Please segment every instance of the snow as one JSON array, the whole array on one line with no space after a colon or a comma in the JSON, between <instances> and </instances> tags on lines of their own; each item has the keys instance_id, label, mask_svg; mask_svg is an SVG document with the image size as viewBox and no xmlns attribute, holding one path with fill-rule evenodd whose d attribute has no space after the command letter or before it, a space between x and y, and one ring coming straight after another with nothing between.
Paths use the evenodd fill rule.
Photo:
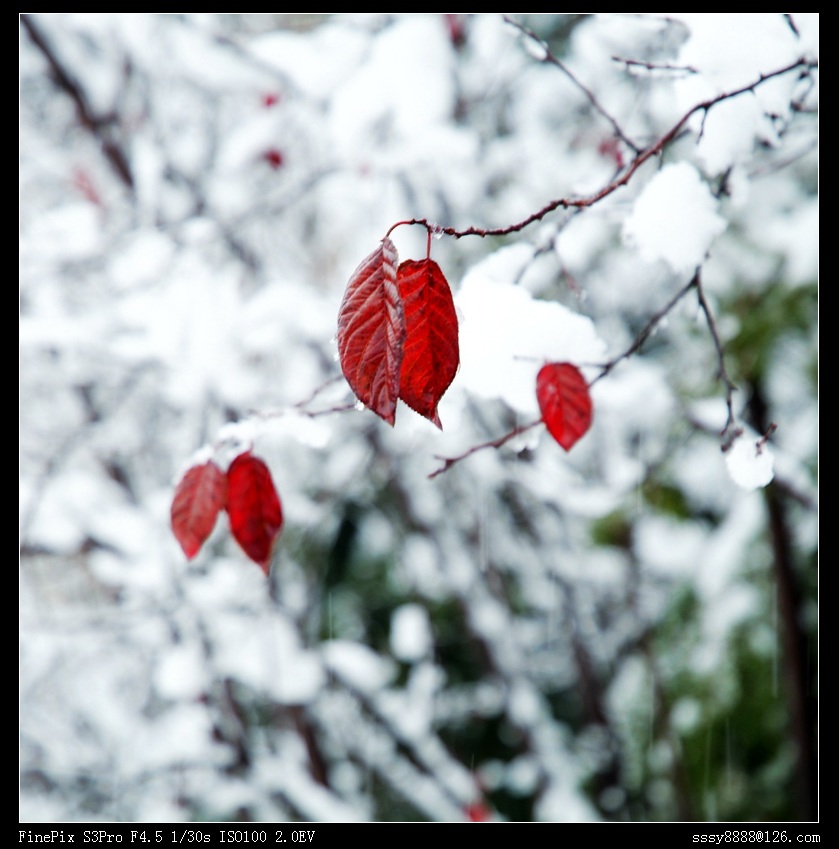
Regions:
<instances>
[{"instance_id":1,"label":"snow","mask_svg":"<svg viewBox=\"0 0 839 849\"><path fill-rule=\"evenodd\" d=\"M499 790L501 822L512 794L540 820L672 818L674 797L659 774L679 758L653 705L653 667L673 704L669 731L706 734L720 704L733 704L742 645L775 659L780 625L763 487L776 478L790 518L792 548L805 578L818 553L817 305L818 241L818 74L786 74L693 116L684 133L610 196L586 208L557 208L527 226L511 227L558 198L591 195L615 178L616 152L631 163L631 146L615 143L611 123L535 43L494 13L461 16L466 41L455 44L442 14L34 15L130 165L134 185L126 185L21 26L19 195L20 813L22 821L235 819L365 821L405 815L462 822L466 806ZM547 39L640 148L656 139L698 103L818 51L818 14L802 14L753 15L658 15L521 16ZM440 405L442 432L401 404L392 430L354 402L335 360L335 321L347 277L395 222L416 217L459 229L512 227L505 237L436 235L430 250L451 284L460 320L461 367ZM268 581L231 538L225 512L197 557L187 563L169 529L172 487L187 467L213 458L222 468L243 449L263 457L276 479L286 519ZM736 388L733 411L743 436L720 452L729 412L707 323L692 292L592 388L594 426L569 453L537 426L499 448L478 448L539 417L534 378L544 362L574 362L590 381L626 350L699 266ZM767 443L748 429L748 373L755 356L776 431ZM580 650L588 655L609 724L593 730L580 695ZM414 225L393 233L403 258L425 256L426 230ZM591 790L610 756L622 763L622 783L596 798ZM747 339L744 309L766 319L760 340ZM797 620L810 628L818 603L810 592ZM796 310L761 315L779 292ZM268 149L282 153L280 168L265 163ZM650 60L653 71L620 60ZM655 659L640 643L652 634Z\"/></svg>"},{"instance_id":2,"label":"snow","mask_svg":"<svg viewBox=\"0 0 839 849\"><path fill-rule=\"evenodd\" d=\"M698 564L702 562L705 534L701 528L661 516L650 515L641 517L636 533L636 550L648 569L654 573L661 573L684 579L694 574Z\"/></svg>"},{"instance_id":3,"label":"snow","mask_svg":"<svg viewBox=\"0 0 839 849\"><path fill-rule=\"evenodd\" d=\"M358 66L363 57L368 41L362 30L340 23L326 23L307 34L279 30L258 36L250 45L250 51L256 56L287 76L301 95L307 95L316 99L326 99ZM322 61L323 56L329 56L329 62Z\"/></svg>"},{"instance_id":4,"label":"snow","mask_svg":"<svg viewBox=\"0 0 839 849\"><path fill-rule=\"evenodd\" d=\"M719 18L709 13L678 14L688 28L689 35L679 52L678 62L697 69L702 73L686 77L680 84L682 101L695 103L705 99L697 96L700 90L713 94L734 90L757 79L758 73L765 73L793 62L799 57L801 48L795 35L781 14L755 14L741 13L725 14L725 25L721 27ZM766 111L777 113L788 108L789 80L783 80L781 90L773 86L762 86L756 94Z\"/></svg>"},{"instance_id":5,"label":"snow","mask_svg":"<svg viewBox=\"0 0 839 849\"><path fill-rule=\"evenodd\" d=\"M155 685L158 692L163 698L175 700L196 700L207 687L207 672L196 645L183 645L175 647L161 659L155 675Z\"/></svg>"},{"instance_id":6,"label":"snow","mask_svg":"<svg viewBox=\"0 0 839 849\"><path fill-rule=\"evenodd\" d=\"M500 398L524 416L537 416L538 408L535 392L536 374L545 362L571 362L582 367L605 360L605 344L598 336L591 320L557 303L535 299L523 288L512 283L522 264L521 248L508 248L496 252L469 270L462 281L455 303L461 317L460 338L461 366L458 378L459 386L483 398Z\"/></svg>"},{"instance_id":7,"label":"snow","mask_svg":"<svg viewBox=\"0 0 839 849\"><path fill-rule=\"evenodd\" d=\"M766 486L771 482L774 476L774 455L769 445L752 432L743 434L734 441L725 456L726 467L733 481L739 486L747 490L752 490Z\"/></svg>"},{"instance_id":8,"label":"snow","mask_svg":"<svg viewBox=\"0 0 839 849\"><path fill-rule=\"evenodd\" d=\"M343 77L333 94L330 116L334 137L345 151L356 154L369 146L374 135L386 131L413 141L412 147L425 144L434 134L429 132L438 124L446 121L451 112L455 93L451 81L451 54L444 40L439 37L441 22L433 16L421 16L416 18L399 21L376 39L365 62L355 70Z\"/></svg>"},{"instance_id":9,"label":"snow","mask_svg":"<svg viewBox=\"0 0 839 849\"><path fill-rule=\"evenodd\" d=\"M757 99L749 94L721 103L705 116L702 134L698 142L697 151L707 174L714 176L721 174L734 165L739 164L750 157L757 136L767 143L777 143L777 136L769 119L765 116Z\"/></svg>"},{"instance_id":10,"label":"snow","mask_svg":"<svg viewBox=\"0 0 839 849\"><path fill-rule=\"evenodd\" d=\"M254 621L250 630L242 633L238 617L221 618L212 626L218 636L219 648L216 659L216 669L259 691L264 692L281 704L299 704L309 702L323 684L323 671L317 658L311 653L301 649L295 633L288 623L265 616Z\"/></svg>"},{"instance_id":11,"label":"snow","mask_svg":"<svg viewBox=\"0 0 839 849\"><path fill-rule=\"evenodd\" d=\"M396 609L392 615L391 624L391 650L397 659L408 662L415 662L423 658L431 650L432 640L427 613L423 607L417 604L406 604Z\"/></svg>"},{"instance_id":12,"label":"snow","mask_svg":"<svg viewBox=\"0 0 839 849\"><path fill-rule=\"evenodd\" d=\"M623 235L628 244L636 248L645 262L665 261L675 273L688 274L702 263L715 238L725 231L726 221L717 214L717 203L694 167L686 162L666 166L651 179L635 202L632 212L624 224Z\"/></svg>"},{"instance_id":13,"label":"snow","mask_svg":"<svg viewBox=\"0 0 839 849\"><path fill-rule=\"evenodd\" d=\"M175 258L176 246L169 237L159 231L150 229L140 229L114 251L111 261L112 280L115 285L129 290L149 285L161 276L165 275L170 264Z\"/></svg>"},{"instance_id":14,"label":"snow","mask_svg":"<svg viewBox=\"0 0 839 849\"><path fill-rule=\"evenodd\" d=\"M535 812L536 818L541 821L552 822L592 822L600 819L595 810L578 794L566 786L558 785L551 785L540 795Z\"/></svg>"},{"instance_id":15,"label":"snow","mask_svg":"<svg viewBox=\"0 0 839 849\"><path fill-rule=\"evenodd\" d=\"M374 692L389 682L393 674L392 663L360 644L342 640L333 640L323 644L322 651L326 667L332 672L340 676L355 688L363 692Z\"/></svg>"},{"instance_id":16,"label":"snow","mask_svg":"<svg viewBox=\"0 0 839 849\"><path fill-rule=\"evenodd\" d=\"M785 273L791 283L808 284L818 278L819 264L819 207L817 199L799 204L780 216L774 216L762 226L755 227L754 238L767 249L782 255L785 261Z\"/></svg>"}]
</instances>

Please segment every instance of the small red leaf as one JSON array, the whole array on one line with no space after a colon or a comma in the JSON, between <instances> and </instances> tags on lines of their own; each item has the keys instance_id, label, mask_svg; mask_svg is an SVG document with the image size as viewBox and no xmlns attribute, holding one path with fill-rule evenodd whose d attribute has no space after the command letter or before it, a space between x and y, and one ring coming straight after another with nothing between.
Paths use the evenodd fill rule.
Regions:
<instances>
[{"instance_id":1,"label":"small red leaf","mask_svg":"<svg viewBox=\"0 0 839 849\"><path fill-rule=\"evenodd\" d=\"M284 157L281 151L276 148L270 148L263 153L263 158L269 165L272 169L277 170L284 164Z\"/></svg>"},{"instance_id":2,"label":"small red leaf","mask_svg":"<svg viewBox=\"0 0 839 849\"><path fill-rule=\"evenodd\" d=\"M439 266L431 258L420 261L408 260L398 267L397 284L404 306L406 332L400 378L399 397L414 410L442 429L437 410L438 403L454 379L459 363L458 322L450 288Z\"/></svg>"},{"instance_id":3,"label":"small red leaf","mask_svg":"<svg viewBox=\"0 0 839 849\"><path fill-rule=\"evenodd\" d=\"M250 452L245 452L234 459L227 472L227 506L232 534L249 558L258 564L267 576L274 543L282 527L283 519L280 501L268 468L262 460L253 456Z\"/></svg>"},{"instance_id":4,"label":"small red leaf","mask_svg":"<svg viewBox=\"0 0 839 849\"><path fill-rule=\"evenodd\" d=\"M405 336L405 317L403 305L396 282L397 249L388 237L359 265L349 280L339 312L337 337L338 349L342 370L352 390L362 403L390 424L394 424Z\"/></svg>"},{"instance_id":5,"label":"small red leaf","mask_svg":"<svg viewBox=\"0 0 839 849\"><path fill-rule=\"evenodd\" d=\"M474 822L483 822L492 820L492 811L482 800L468 804L464 809L464 813L468 820Z\"/></svg>"},{"instance_id":6,"label":"small red leaf","mask_svg":"<svg viewBox=\"0 0 839 849\"><path fill-rule=\"evenodd\" d=\"M591 425L592 417L592 404L587 382L580 371L571 363L552 363L542 367L537 375L536 392L543 419L549 432L558 443L567 451L584 435Z\"/></svg>"},{"instance_id":7,"label":"small red leaf","mask_svg":"<svg viewBox=\"0 0 839 849\"><path fill-rule=\"evenodd\" d=\"M215 463L209 461L203 464L191 467L182 478L176 487L171 509L171 523L174 534L189 560L196 555L213 530L219 510L225 505L227 485L225 476Z\"/></svg>"}]
</instances>

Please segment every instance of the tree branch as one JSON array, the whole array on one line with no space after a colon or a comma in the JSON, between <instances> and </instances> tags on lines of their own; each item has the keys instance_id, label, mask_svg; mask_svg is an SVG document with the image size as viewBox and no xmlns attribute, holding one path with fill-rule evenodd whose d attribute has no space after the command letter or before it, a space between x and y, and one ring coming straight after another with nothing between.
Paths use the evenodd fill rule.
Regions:
<instances>
[{"instance_id":1,"label":"tree branch","mask_svg":"<svg viewBox=\"0 0 839 849\"><path fill-rule=\"evenodd\" d=\"M796 563L789 512L778 488L771 483L763 492L769 519L769 529L774 557L773 562L781 624L784 678L787 695L790 729L797 748L796 787L799 808L802 818L818 820L818 708L811 642L805 626L805 611L808 598L800 564ZM760 380L751 386L750 406L753 422L760 432L769 430L769 406Z\"/></svg>"},{"instance_id":2,"label":"tree branch","mask_svg":"<svg viewBox=\"0 0 839 849\"><path fill-rule=\"evenodd\" d=\"M733 410L733 393L737 388L729 376L725 365L723 348L719 336L714 316L705 296L698 269L694 278L700 306L705 316L714 344L718 360L717 377L724 383L727 409L727 421L721 435L724 437L723 450L727 450L736 434L736 421Z\"/></svg>"},{"instance_id":3,"label":"tree branch","mask_svg":"<svg viewBox=\"0 0 839 849\"><path fill-rule=\"evenodd\" d=\"M667 63L656 63L639 60L627 59L617 56L612 56L612 61L625 65L627 69L634 67L640 67L650 71L655 71L657 70L693 74L700 73L697 69L687 65L683 66L674 65Z\"/></svg>"},{"instance_id":4,"label":"tree branch","mask_svg":"<svg viewBox=\"0 0 839 849\"><path fill-rule=\"evenodd\" d=\"M430 480L446 471L453 465L479 451L488 448L499 448L515 437L543 423L541 418L537 420L517 427L499 438L474 446L462 454L451 458L447 458L437 455L436 459L442 461L443 465L428 476Z\"/></svg>"},{"instance_id":5,"label":"tree branch","mask_svg":"<svg viewBox=\"0 0 839 849\"><path fill-rule=\"evenodd\" d=\"M644 163L664 150L679 134L692 116L700 112L706 113L719 103L756 89L766 81L798 69L807 71L818 66L816 62L801 56L795 62L766 74L761 74L757 80L734 90L717 95L693 106L665 133L656 141L638 153L621 174L594 194L579 198L572 197L555 199L519 222L501 228L481 228L472 226L461 230L454 227L444 227L425 218L416 218L400 222L389 231L402 224L423 226L433 234L444 234L458 239L468 236L504 236L521 231L559 208L586 208L594 205L627 184Z\"/></svg>"},{"instance_id":6,"label":"tree branch","mask_svg":"<svg viewBox=\"0 0 839 849\"><path fill-rule=\"evenodd\" d=\"M724 451L730 446L731 442L739 433L733 408L733 394L737 389L726 369L723 349L715 319L702 287L700 268L697 268L692 278L658 311L650 319L629 347L619 355L601 366L601 372L589 383L590 387L607 375L621 362L639 351L655 328L692 289L696 289L700 306L705 316L713 341L718 360L717 377L724 383L726 403L728 413L726 423L721 433L723 440L722 447ZM515 437L541 424L543 419L519 426L498 438L474 446L462 454L447 458L436 456L444 464L428 476L431 480L443 473L455 464L477 452L489 448L499 448Z\"/></svg>"},{"instance_id":7,"label":"tree branch","mask_svg":"<svg viewBox=\"0 0 839 849\"><path fill-rule=\"evenodd\" d=\"M698 268L693 277L662 309L655 313L627 350L602 366L602 372L591 381L591 386L612 371L618 363L628 358L639 350L658 324L690 290L698 285L699 277Z\"/></svg>"},{"instance_id":8,"label":"tree branch","mask_svg":"<svg viewBox=\"0 0 839 849\"><path fill-rule=\"evenodd\" d=\"M616 120L599 102L591 90L582 83L571 71L567 66L552 53L547 43L531 30L505 15L504 21L513 26L526 36L536 42L544 52L543 62L552 64L561 70L587 98L594 109L604 117L611 125L616 135L637 155L641 150L624 132Z\"/></svg>"},{"instance_id":9,"label":"tree branch","mask_svg":"<svg viewBox=\"0 0 839 849\"><path fill-rule=\"evenodd\" d=\"M40 50L47 62L57 85L72 99L76 106L80 122L99 142L106 158L124 184L130 189L134 189L134 182L127 158L121 147L111 138L107 128L115 122L113 117L104 118L95 114L82 87L60 60L41 30L29 14L21 15L21 23L27 31L34 45Z\"/></svg>"}]
</instances>

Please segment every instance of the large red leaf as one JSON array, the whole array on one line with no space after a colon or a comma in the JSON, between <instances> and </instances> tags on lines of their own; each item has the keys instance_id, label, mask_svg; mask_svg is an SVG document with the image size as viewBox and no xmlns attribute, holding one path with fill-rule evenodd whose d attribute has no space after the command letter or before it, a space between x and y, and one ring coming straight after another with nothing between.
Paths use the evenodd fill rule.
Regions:
<instances>
[{"instance_id":1,"label":"large red leaf","mask_svg":"<svg viewBox=\"0 0 839 849\"><path fill-rule=\"evenodd\" d=\"M193 466L186 472L176 487L171 509L171 523L174 534L189 560L196 555L214 528L219 511L225 505L227 486L226 478L217 465L210 460L203 464Z\"/></svg>"},{"instance_id":2,"label":"large red leaf","mask_svg":"<svg viewBox=\"0 0 839 849\"><path fill-rule=\"evenodd\" d=\"M396 282L398 253L393 243L388 237L360 264L349 280L339 312L337 337L338 349L342 370L351 388L359 400L390 424L394 424L405 338L405 317L403 305Z\"/></svg>"},{"instance_id":3,"label":"large red leaf","mask_svg":"<svg viewBox=\"0 0 839 849\"><path fill-rule=\"evenodd\" d=\"M234 459L227 472L227 506L232 534L250 559L257 563L267 575L274 543L282 527L283 519L280 501L268 468L264 462L246 451Z\"/></svg>"},{"instance_id":4,"label":"large red leaf","mask_svg":"<svg viewBox=\"0 0 839 849\"><path fill-rule=\"evenodd\" d=\"M414 410L442 429L437 410L438 403L452 382L459 366L458 322L450 288L439 266L431 258L418 261L408 260L398 267L397 284L404 306L406 332L400 378L399 397Z\"/></svg>"},{"instance_id":5,"label":"large red leaf","mask_svg":"<svg viewBox=\"0 0 839 849\"><path fill-rule=\"evenodd\" d=\"M571 363L552 363L542 367L537 375L536 392L543 419L548 430L555 440L567 451L584 435L591 425L592 417L592 404L587 382L580 371Z\"/></svg>"}]
</instances>

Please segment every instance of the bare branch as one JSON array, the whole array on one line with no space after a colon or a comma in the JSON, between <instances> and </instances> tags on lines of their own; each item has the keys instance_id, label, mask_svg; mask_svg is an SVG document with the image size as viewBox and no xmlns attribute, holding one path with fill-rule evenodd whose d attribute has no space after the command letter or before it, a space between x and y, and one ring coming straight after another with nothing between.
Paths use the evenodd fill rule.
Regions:
<instances>
[{"instance_id":1,"label":"bare branch","mask_svg":"<svg viewBox=\"0 0 839 849\"><path fill-rule=\"evenodd\" d=\"M543 62L552 64L561 70L587 98L594 109L602 115L611 125L616 135L637 155L642 150L626 135L616 120L599 102L591 90L582 83L571 71L567 66L552 53L548 45L536 33L505 15L503 20L516 28L527 37L535 41L544 52Z\"/></svg>"},{"instance_id":2,"label":"bare branch","mask_svg":"<svg viewBox=\"0 0 839 849\"><path fill-rule=\"evenodd\" d=\"M692 288L698 285L699 272L698 269L693 278L661 309L652 317L627 350L602 366L602 372L589 384L592 385L612 371L618 363L628 358L639 350L658 324Z\"/></svg>"},{"instance_id":3,"label":"bare branch","mask_svg":"<svg viewBox=\"0 0 839 849\"><path fill-rule=\"evenodd\" d=\"M700 269L698 267L692 278L659 310L650 319L629 347L624 351L601 367L601 373L590 382L590 387L607 375L621 362L639 351L656 327L692 289L696 289L700 305L706 319L714 344L718 359L717 376L724 384L728 417L721 435L726 438L723 445L723 450L737 434L737 424L733 409L733 393L738 389L730 378L726 369L723 350L713 313L702 288ZM430 480L445 472L456 463L479 451L489 448L499 448L515 437L542 423L542 419L520 426L497 438L474 446L462 454L451 458L436 457L443 462L442 466L429 475ZM770 430L764 438L764 442L772 434Z\"/></svg>"},{"instance_id":4,"label":"bare branch","mask_svg":"<svg viewBox=\"0 0 839 849\"><path fill-rule=\"evenodd\" d=\"M399 223L420 225L434 233L445 234L458 239L468 236L503 236L519 232L559 208L586 208L594 205L627 184L644 163L664 150L680 133L691 117L698 112L706 113L719 103L754 90L766 81L799 69L806 72L818 66L816 62L804 56L792 63L767 74L761 74L758 79L737 89L717 95L693 106L665 133L655 142L643 150L631 161L622 174L592 195L580 198L562 198L554 200L521 221L501 228L486 228L470 227L462 230L452 227L443 227L424 218L407 220Z\"/></svg>"},{"instance_id":5,"label":"bare branch","mask_svg":"<svg viewBox=\"0 0 839 849\"><path fill-rule=\"evenodd\" d=\"M666 317L681 299L692 289L696 289L700 306L705 316L718 358L717 377L724 383L727 411L727 420L721 435L732 434L737 425L733 409L733 394L737 389L726 369L723 349L713 312L706 298L702 284L700 269L698 268L689 282L676 293L664 307L654 314L630 346L621 354L605 364L600 374L592 381L591 386L612 371L618 363L628 358L639 350L661 320Z\"/></svg>"},{"instance_id":6,"label":"bare branch","mask_svg":"<svg viewBox=\"0 0 839 849\"><path fill-rule=\"evenodd\" d=\"M797 27L791 14L789 13L784 13L783 16L787 24L794 34L798 37L800 37L800 33Z\"/></svg>"},{"instance_id":7,"label":"bare branch","mask_svg":"<svg viewBox=\"0 0 839 849\"><path fill-rule=\"evenodd\" d=\"M737 426L733 410L733 394L737 388L730 378L726 369L723 350L713 313L707 301L702 284L699 269L697 269L694 280L700 305L705 315L717 354L718 362L717 376L723 383L725 388L726 402L728 414L725 427L722 432L723 437Z\"/></svg>"},{"instance_id":8,"label":"bare branch","mask_svg":"<svg viewBox=\"0 0 839 849\"><path fill-rule=\"evenodd\" d=\"M625 65L627 69L635 67L640 67L650 71L659 71L678 72L692 74L698 73L698 70L688 65L682 66L665 63L657 63L640 60L627 59L617 56L612 56L612 61Z\"/></svg>"},{"instance_id":9,"label":"bare branch","mask_svg":"<svg viewBox=\"0 0 839 849\"><path fill-rule=\"evenodd\" d=\"M310 404L322 393L339 382L343 375L334 375L323 382L317 387L313 391L308 397L294 404L294 407L307 415L311 417L323 413L315 413L307 409ZM337 410L333 408L332 410L322 411L325 412L332 412ZM351 408L355 405L350 405Z\"/></svg>"},{"instance_id":10,"label":"bare branch","mask_svg":"<svg viewBox=\"0 0 839 849\"><path fill-rule=\"evenodd\" d=\"M72 99L76 106L80 122L98 140L107 159L124 184L131 190L134 186L133 177L125 153L112 137L108 127L114 123L114 117L106 118L95 114L82 87L60 60L41 30L29 14L21 15L21 23L27 31L34 45L40 50L47 62L57 85Z\"/></svg>"},{"instance_id":11,"label":"bare branch","mask_svg":"<svg viewBox=\"0 0 839 849\"><path fill-rule=\"evenodd\" d=\"M519 426L499 438L474 446L462 454L455 457L449 458L438 456L435 458L442 461L443 465L428 476L430 480L446 471L453 465L479 451L489 448L499 448L515 437L543 423L541 418L528 424Z\"/></svg>"}]
</instances>

